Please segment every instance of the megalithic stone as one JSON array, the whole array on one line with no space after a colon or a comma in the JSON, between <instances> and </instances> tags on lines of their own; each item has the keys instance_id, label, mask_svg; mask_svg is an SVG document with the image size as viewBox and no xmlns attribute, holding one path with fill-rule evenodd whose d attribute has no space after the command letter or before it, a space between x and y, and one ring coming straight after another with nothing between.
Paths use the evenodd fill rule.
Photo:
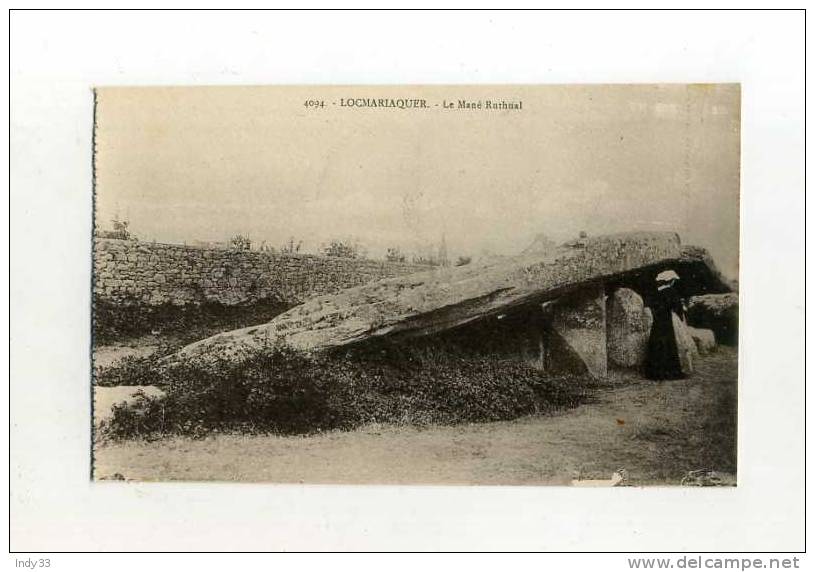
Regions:
<instances>
[{"instance_id":1,"label":"megalithic stone","mask_svg":"<svg viewBox=\"0 0 815 572\"><path fill-rule=\"evenodd\" d=\"M664 268L674 268L683 278L688 296L703 291L728 291L705 251L692 247L682 247L677 234L648 232L611 235L584 239L543 252L483 261L458 267L440 267L429 271L381 280L328 295L315 297L263 324L222 333L189 345L163 360L167 362L195 358L228 357L278 341L300 351L315 352L387 338L393 341L432 335L522 308L569 297L575 292L601 288L599 284L653 281L653 274ZM590 351L583 346L588 338L601 339L601 332L595 328L573 332L564 324L565 342L572 343L585 357L594 372L603 373L607 367L599 364L605 351L605 343Z\"/></svg>"},{"instance_id":2,"label":"megalithic stone","mask_svg":"<svg viewBox=\"0 0 815 572\"><path fill-rule=\"evenodd\" d=\"M561 356L573 361L576 356L590 375L596 378L602 378L607 376L606 308L603 284L588 286L579 292L564 298L551 306L551 330L567 347L569 351L552 352L550 358L550 369L562 371L564 368L556 362Z\"/></svg>"},{"instance_id":3,"label":"megalithic stone","mask_svg":"<svg viewBox=\"0 0 815 572\"><path fill-rule=\"evenodd\" d=\"M694 369L694 360L698 358L699 354L696 344L686 324L677 314L672 312L671 314L676 342L682 373L687 376L693 373Z\"/></svg>"},{"instance_id":4,"label":"megalithic stone","mask_svg":"<svg viewBox=\"0 0 815 572\"><path fill-rule=\"evenodd\" d=\"M643 299L634 291L628 288L617 288L607 299L607 333L608 341L607 348L609 362L613 365L625 368L640 368L645 362L648 342L653 320L650 311L644 306Z\"/></svg>"}]
</instances>

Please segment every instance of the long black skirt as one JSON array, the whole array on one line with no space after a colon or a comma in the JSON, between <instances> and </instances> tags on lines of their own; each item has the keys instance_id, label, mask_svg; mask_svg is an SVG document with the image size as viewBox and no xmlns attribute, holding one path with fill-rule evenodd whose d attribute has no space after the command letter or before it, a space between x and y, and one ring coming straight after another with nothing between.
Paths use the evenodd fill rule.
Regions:
<instances>
[{"instance_id":1,"label":"long black skirt","mask_svg":"<svg viewBox=\"0 0 815 572\"><path fill-rule=\"evenodd\" d=\"M646 377L655 380L681 379L685 377L682 371L676 337L671 312L665 308L654 312L654 321L648 343L645 370Z\"/></svg>"}]
</instances>

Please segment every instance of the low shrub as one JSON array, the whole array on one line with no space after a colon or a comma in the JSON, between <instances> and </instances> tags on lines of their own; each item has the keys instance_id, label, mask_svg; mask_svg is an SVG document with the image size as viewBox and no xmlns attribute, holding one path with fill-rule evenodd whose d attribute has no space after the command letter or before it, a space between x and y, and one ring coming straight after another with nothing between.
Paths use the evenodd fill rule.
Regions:
<instances>
[{"instance_id":1,"label":"low shrub","mask_svg":"<svg viewBox=\"0 0 815 572\"><path fill-rule=\"evenodd\" d=\"M94 384L102 387L160 385L164 383L160 370L155 365L155 356L167 355L165 351L157 351L150 357L138 356L124 356L113 365L99 369L93 377Z\"/></svg>"},{"instance_id":2,"label":"low shrub","mask_svg":"<svg viewBox=\"0 0 815 572\"><path fill-rule=\"evenodd\" d=\"M254 432L307 433L333 429L348 429L368 423L450 424L507 419L577 405L585 399L591 389L591 380L580 378L550 378L525 363L487 355L473 355L454 346L435 346L428 343L404 345L384 344L314 356L301 353L278 343L245 353L238 359L209 358L162 366L149 359L133 359L97 383L104 385L130 377L141 385L159 385L167 392L164 398L143 397L128 406L119 406L102 428L102 434L111 438L146 437L164 434L204 435L213 431L241 430Z\"/></svg>"},{"instance_id":3,"label":"low shrub","mask_svg":"<svg viewBox=\"0 0 815 572\"><path fill-rule=\"evenodd\" d=\"M93 335L95 344L104 344L126 340L153 333L160 333L163 337L171 336L187 343L201 339L222 331L236 329L269 321L274 317L289 309L291 305L272 298L254 302L250 304L229 306L215 302L206 302L201 304L182 306L168 303L152 306L141 303L135 299L119 304L114 304L95 295L93 306Z\"/></svg>"},{"instance_id":4,"label":"low shrub","mask_svg":"<svg viewBox=\"0 0 815 572\"><path fill-rule=\"evenodd\" d=\"M112 417L108 420L102 420L97 438L104 440L114 440L130 438L154 438L165 432L164 415L165 403L163 398L147 395L142 392L137 392L135 401L118 403L112 405Z\"/></svg>"}]
</instances>

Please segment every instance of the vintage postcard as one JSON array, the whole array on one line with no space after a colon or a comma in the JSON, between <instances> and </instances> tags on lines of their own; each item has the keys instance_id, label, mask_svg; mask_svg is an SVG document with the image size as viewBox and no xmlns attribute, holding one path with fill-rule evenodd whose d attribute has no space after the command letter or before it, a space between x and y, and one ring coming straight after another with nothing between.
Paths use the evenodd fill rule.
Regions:
<instances>
[{"instance_id":1,"label":"vintage postcard","mask_svg":"<svg viewBox=\"0 0 815 572\"><path fill-rule=\"evenodd\" d=\"M101 481L225 481L289 483L613 486L732 486L736 485L740 142L740 87L736 84L668 84L660 85L261 86L247 87L100 87L94 91L93 386L93 479Z\"/></svg>"}]
</instances>

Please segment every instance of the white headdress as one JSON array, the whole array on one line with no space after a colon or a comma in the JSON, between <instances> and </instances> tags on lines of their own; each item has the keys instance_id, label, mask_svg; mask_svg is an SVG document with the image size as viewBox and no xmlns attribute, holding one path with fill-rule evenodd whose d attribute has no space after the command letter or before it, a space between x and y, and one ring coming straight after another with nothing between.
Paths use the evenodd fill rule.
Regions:
<instances>
[{"instance_id":1,"label":"white headdress","mask_svg":"<svg viewBox=\"0 0 815 572\"><path fill-rule=\"evenodd\" d=\"M675 271L671 270L666 270L656 275L656 282L666 282L674 280L678 280L680 279L678 275Z\"/></svg>"}]
</instances>

